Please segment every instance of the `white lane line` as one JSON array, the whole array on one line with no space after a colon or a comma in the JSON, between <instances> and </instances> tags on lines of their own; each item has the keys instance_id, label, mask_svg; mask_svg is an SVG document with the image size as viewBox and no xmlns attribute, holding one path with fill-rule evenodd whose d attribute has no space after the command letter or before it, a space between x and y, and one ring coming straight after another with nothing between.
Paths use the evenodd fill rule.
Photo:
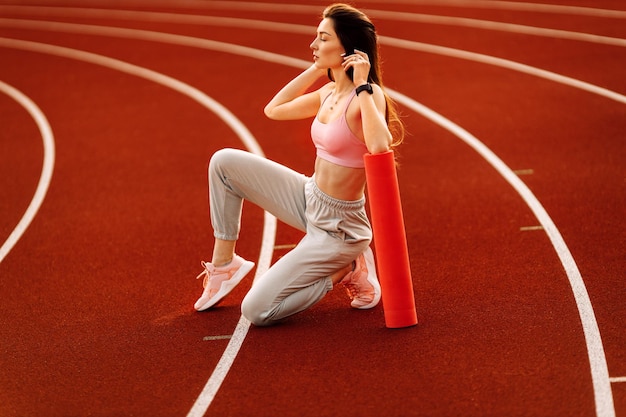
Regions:
<instances>
[{"instance_id":1,"label":"white lane line","mask_svg":"<svg viewBox=\"0 0 626 417\"><path fill-rule=\"evenodd\" d=\"M519 169L514 171L514 173L517 175L530 175L534 174L534 170L532 169Z\"/></svg>"},{"instance_id":2,"label":"white lane line","mask_svg":"<svg viewBox=\"0 0 626 417\"><path fill-rule=\"evenodd\" d=\"M558 229L542 205L532 192L514 172L494 153L480 141L464 129L419 103L399 93L394 93L395 99L415 111L454 134L481 155L518 193L533 212L548 236L563 266L571 286L581 321L589 359L596 406L596 416L601 417L614 417L615 413L607 363L600 332L595 316L592 304L585 285L576 263Z\"/></svg>"},{"instance_id":3,"label":"white lane line","mask_svg":"<svg viewBox=\"0 0 626 417\"><path fill-rule=\"evenodd\" d=\"M264 156L259 144L245 126L229 111L223 106L199 90L178 80L145 68L112 58L88 52L57 46L35 42L3 38L0 38L0 47L12 48L59 56L91 63L134 75L168 87L185 95L196 101L213 112L225 122L238 135L250 152ZM240 348L247 333L250 323L241 316L233 335L217 366L191 411L189 415L203 415L209 405L231 366ZM263 233L255 280L269 268L271 261L277 226L276 218L265 211Z\"/></svg>"},{"instance_id":4,"label":"white lane line","mask_svg":"<svg viewBox=\"0 0 626 417\"><path fill-rule=\"evenodd\" d=\"M12 98L25 108L34 120L38 127L42 138L44 154L41 175L36 190L27 209L18 223L7 239L0 248L0 263L2 262L24 233L36 215L44 200L49 187L54 169L55 157L55 144L52 130L44 114L32 100L15 88L1 81L0 82L0 90Z\"/></svg>"},{"instance_id":5,"label":"white lane line","mask_svg":"<svg viewBox=\"0 0 626 417\"><path fill-rule=\"evenodd\" d=\"M536 226L524 226L520 227L520 231L533 231L544 230L543 226L538 225Z\"/></svg>"},{"instance_id":6,"label":"white lane line","mask_svg":"<svg viewBox=\"0 0 626 417\"><path fill-rule=\"evenodd\" d=\"M606 9L587 7L549 4L531 3L495 0L387 0L387 4L397 4L434 5L448 7L478 8L487 9L525 11L554 14L575 15L607 18L626 19L626 11L611 9ZM263 3L239 1L217 1L177 0L176 5L180 7L193 8L197 10L217 9L228 10L270 12L320 14L325 5L320 6L291 4ZM123 6L130 7L145 7L145 0L126 0ZM153 7L171 7L171 1L152 0L149 4ZM381 4L380 0L361 0L360 3L374 3Z\"/></svg>"},{"instance_id":7,"label":"white lane line","mask_svg":"<svg viewBox=\"0 0 626 417\"><path fill-rule=\"evenodd\" d=\"M610 380L613 383L621 383L626 382L626 376L624 377L611 377Z\"/></svg>"},{"instance_id":8,"label":"white lane line","mask_svg":"<svg viewBox=\"0 0 626 417\"><path fill-rule=\"evenodd\" d=\"M297 67L310 62L270 52L228 43L192 37L145 30L121 28L57 22L36 21L16 19L0 19L0 26L28 29L44 30L105 36L139 39L200 48L236 54L270 62ZM476 62L499 67L523 73L598 95L626 105L626 96L611 90L590 83L514 61L483 54L430 44L384 36L379 36L380 42L385 45ZM314 28L301 25L289 25L296 33L312 32ZM271 30L271 26L257 25L252 20L248 29L256 29ZM279 31L290 30L285 27L277 27Z\"/></svg>"},{"instance_id":9,"label":"white lane line","mask_svg":"<svg viewBox=\"0 0 626 417\"><path fill-rule=\"evenodd\" d=\"M123 61L89 52L53 45L7 38L0 38L0 46L4 47L24 50L53 55L86 62L106 67L142 78L163 85L192 99L215 114L233 130L242 141L249 151L258 155L264 156L263 152L255 138L240 120L224 106L196 88L166 75Z\"/></svg>"},{"instance_id":10,"label":"white lane line","mask_svg":"<svg viewBox=\"0 0 626 417\"><path fill-rule=\"evenodd\" d=\"M216 335L214 336L207 336L203 337L203 341L209 341L224 340L228 340L232 338L232 335Z\"/></svg>"},{"instance_id":11,"label":"white lane line","mask_svg":"<svg viewBox=\"0 0 626 417\"><path fill-rule=\"evenodd\" d=\"M228 53L285 65L298 66L305 61L270 52L235 44L193 37L146 30L68 23L31 20L9 19L0 18L0 26L27 29L83 34L150 41L198 48Z\"/></svg>"},{"instance_id":12,"label":"white lane line","mask_svg":"<svg viewBox=\"0 0 626 417\"><path fill-rule=\"evenodd\" d=\"M278 22L271 22L240 18L145 11L97 9L32 6L0 6L0 11L25 14L29 16L42 15L47 18L54 16L81 18L103 18L123 20L135 20L170 23L198 24L216 26L241 27L249 29L251 24L257 27L264 26L269 30L289 31L310 34L313 28L302 25ZM622 47L626 47L626 39L588 33L486 20L470 18L370 9L364 10L373 18L380 19L473 28L478 29L522 34L542 37L580 41ZM308 8L297 8L298 13L313 13ZM289 6L280 4L281 11ZM275 11L274 7L269 11Z\"/></svg>"},{"instance_id":13,"label":"white lane line","mask_svg":"<svg viewBox=\"0 0 626 417\"><path fill-rule=\"evenodd\" d=\"M275 245L274 249L277 250L293 249L294 248L298 245L294 243L295 244L289 244Z\"/></svg>"},{"instance_id":14,"label":"white lane line","mask_svg":"<svg viewBox=\"0 0 626 417\"><path fill-rule=\"evenodd\" d=\"M487 9L537 12L555 14L574 15L609 18L626 19L626 11L611 9L605 9L588 7L548 4L532 3L492 0L392 0L393 3L406 4L422 4L450 7L478 8ZM379 0L360 0L363 2L376 2Z\"/></svg>"},{"instance_id":15,"label":"white lane line","mask_svg":"<svg viewBox=\"0 0 626 417\"><path fill-rule=\"evenodd\" d=\"M472 52L457 49L401 39L380 36L381 43L400 48L447 56L455 58L478 62L519 72L534 76L581 90L613 100L626 105L626 96L605 88L579 80L535 67L510 60Z\"/></svg>"},{"instance_id":16,"label":"white lane line","mask_svg":"<svg viewBox=\"0 0 626 417\"><path fill-rule=\"evenodd\" d=\"M186 417L203 417L222 384L234 361L243 343L251 324L246 318L241 315L232 337L219 362ZM262 240L262 245L256 272L254 280L263 275L268 270L271 263L273 250L273 245L275 241L276 218L265 211L265 220L266 224L272 223L273 229L271 232L269 228L264 229Z\"/></svg>"},{"instance_id":17,"label":"white lane line","mask_svg":"<svg viewBox=\"0 0 626 417\"><path fill-rule=\"evenodd\" d=\"M389 90L394 99L421 114L451 132L469 145L488 161L514 188L534 213L546 231L564 268L570 282L581 320L590 362L592 380L596 405L597 417L611 417L615 415L613 400L608 374L608 369L600 334L590 300L583 280L572 256L560 233L543 207L524 183L516 176L512 170L481 142L462 128L417 102L395 91ZM283 59L284 64L304 68L310 65L309 61L293 59ZM253 56L248 54L251 48L243 48L239 47L226 51L237 54L246 51L246 56ZM194 46L209 47L200 39L195 39ZM242 326L246 328L245 334L249 325L244 319ZM232 363L234 357L225 359L225 363ZM181 36L175 35L177 39L176 44L181 40ZM228 369L219 372L225 376ZM274 58L262 58L270 62ZM167 34L156 32L163 37ZM240 344L234 348L238 351ZM540 73L546 72L540 69Z\"/></svg>"},{"instance_id":18,"label":"white lane line","mask_svg":"<svg viewBox=\"0 0 626 417\"><path fill-rule=\"evenodd\" d=\"M622 47L626 47L626 39L605 36L588 33L546 28L517 24L492 21L468 18L397 12L378 10L365 10L373 18L441 25L454 26L521 34L559 39L563 39L587 42Z\"/></svg>"}]
</instances>

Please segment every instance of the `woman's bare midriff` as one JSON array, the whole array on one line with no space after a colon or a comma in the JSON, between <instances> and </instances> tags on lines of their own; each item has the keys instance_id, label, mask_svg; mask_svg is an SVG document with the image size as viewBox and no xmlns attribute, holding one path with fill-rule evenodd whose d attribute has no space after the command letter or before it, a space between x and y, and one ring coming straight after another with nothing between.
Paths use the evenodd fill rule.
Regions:
<instances>
[{"instance_id":1,"label":"woman's bare midriff","mask_svg":"<svg viewBox=\"0 0 626 417\"><path fill-rule=\"evenodd\" d=\"M364 193L365 185L365 170L362 168L350 168L337 165L323 159L317 157L315 165L315 181L319 189L326 194L339 200L352 201L361 199Z\"/></svg>"}]
</instances>

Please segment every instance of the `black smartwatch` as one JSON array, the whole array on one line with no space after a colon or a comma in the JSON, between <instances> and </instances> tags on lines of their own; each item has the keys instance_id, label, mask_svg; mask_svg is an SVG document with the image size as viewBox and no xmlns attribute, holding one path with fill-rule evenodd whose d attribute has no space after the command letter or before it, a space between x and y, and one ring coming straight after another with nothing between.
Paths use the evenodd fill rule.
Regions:
<instances>
[{"instance_id":1,"label":"black smartwatch","mask_svg":"<svg viewBox=\"0 0 626 417\"><path fill-rule=\"evenodd\" d=\"M370 83L366 83L356 88L356 93L357 97L362 91L367 91L370 95L373 94L373 89L371 84Z\"/></svg>"}]
</instances>

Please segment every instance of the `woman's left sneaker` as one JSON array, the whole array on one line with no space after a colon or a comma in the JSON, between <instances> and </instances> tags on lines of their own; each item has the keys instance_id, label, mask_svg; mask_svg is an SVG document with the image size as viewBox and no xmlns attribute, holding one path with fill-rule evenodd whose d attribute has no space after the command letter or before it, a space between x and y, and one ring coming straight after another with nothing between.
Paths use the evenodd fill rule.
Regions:
<instances>
[{"instance_id":1,"label":"woman's left sneaker","mask_svg":"<svg viewBox=\"0 0 626 417\"><path fill-rule=\"evenodd\" d=\"M372 251L369 246L366 251L357 257L355 269L347 274L341 282L346 287L348 294L352 299L351 306L358 309L367 309L375 307L379 303L381 296L381 288L377 278L374 259Z\"/></svg>"}]
</instances>

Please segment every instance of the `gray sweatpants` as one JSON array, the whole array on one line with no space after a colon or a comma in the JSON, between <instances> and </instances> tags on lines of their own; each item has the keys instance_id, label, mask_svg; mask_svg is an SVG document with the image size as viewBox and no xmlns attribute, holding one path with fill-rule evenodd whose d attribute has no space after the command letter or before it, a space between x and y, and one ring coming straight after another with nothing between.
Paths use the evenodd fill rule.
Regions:
<instances>
[{"instance_id":1,"label":"gray sweatpants","mask_svg":"<svg viewBox=\"0 0 626 417\"><path fill-rule=\"evenodd\" d=\"M322 299L333 286L330 275L350 263L369 246L372 236L371 227L365 211L365 198L355 201L343 201L328 196L317 187L313 179L272 161L244 151L231 149L222 149L212 156L209 166L210 212L215 238L235 241L239 236L242 205L244 199L252 202L284 222L307 233L293 250L278 260L262 277L258 278L242 302L242 315L256 325L270 325L310 307Z\"/></svg>"}]
</instances>

